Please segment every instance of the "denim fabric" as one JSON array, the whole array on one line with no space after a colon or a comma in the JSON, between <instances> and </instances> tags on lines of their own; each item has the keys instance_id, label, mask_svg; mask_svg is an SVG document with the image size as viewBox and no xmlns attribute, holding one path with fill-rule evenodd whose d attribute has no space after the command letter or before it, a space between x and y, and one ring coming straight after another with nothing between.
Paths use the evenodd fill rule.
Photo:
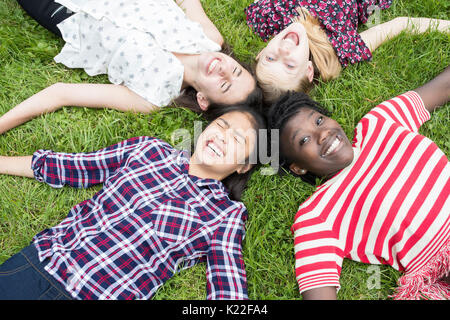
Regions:
<instances>
[{"instance_id":1,"label":"denim fabric","mask_svg":"<svg viewBox=\"0 0 450 320\"><path fill-rule=\"evenodd\" d=\"M63 6L53 0L17 0L18 2L27 13L41 25L61 38L61 33L57 26L60 22L71 16L73 13L69 11Z\"/></svg>"},{"instance_id":2,"label":"denim fabric","mask_svg":"<svg viewBox=\"0 0 450 320\"><path fill-rule=\"evenodd\" d=\"M44 268L46 261L39 262L38 254L35 246L31 244L15 255L3 263L0 267L0 299L5 300L67 300L72 299L71 296L58 281L51 276Z\"/></svg>"}]
</instances>

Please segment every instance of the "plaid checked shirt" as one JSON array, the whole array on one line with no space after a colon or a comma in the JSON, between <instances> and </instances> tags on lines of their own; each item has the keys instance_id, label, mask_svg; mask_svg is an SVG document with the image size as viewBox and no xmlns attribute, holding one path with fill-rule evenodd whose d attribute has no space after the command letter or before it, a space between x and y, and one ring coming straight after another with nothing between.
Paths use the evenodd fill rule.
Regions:
<instances>
[{"instance_id":1,"label":"plaid checked shirt","mask_svg":"<svg viewBox=\"0 0 450 320\"><path fill-rule=\"evenodd\" d=\"M245 233L244 222L247 218L246 207L240 202L230 200L222 183L212 179L202 179L188 174L189 160L183 152L178 151L168 144L155 138L136 137L95 152L72 154L38 150L33 155L32 166L36 179L57 188L67 185L79 188L86 188L95 184L103 183L103 188L90 199L82 202L71 209L68 215L59 225L41 232L33 239L39 253L40 260L49 259L46 270L65 286L72 296L79 299L149 299L159 287L176 272L190 267L201 261L207 261L207 299L247 299L246 275L241 250L241 243Z\"/></svg>"}]
</instances>

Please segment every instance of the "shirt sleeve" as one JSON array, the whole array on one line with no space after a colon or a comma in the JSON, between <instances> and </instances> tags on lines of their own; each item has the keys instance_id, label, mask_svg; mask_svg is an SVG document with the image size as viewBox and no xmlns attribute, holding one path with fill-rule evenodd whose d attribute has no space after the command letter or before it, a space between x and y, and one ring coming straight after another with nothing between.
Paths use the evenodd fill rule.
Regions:
<instances>
[{"instance_id":1,"label":"shirt sleeve","mask_svg":"<svg viewBox=\"0 0 450 320\"><path fill-rule=\"evenodd\" d=\"M38 150L33 155L31 168L37 181L46 183L55 188L60 188L66 185L78 188L85 188L97 184L102 183L118 169L125 161L131 152L144 143L148 143L151 138L145 137L138 137L129 139L97 151L88 153L60 153L49 150Z\"/></svg>"},{"instance_id":2,"label":"shirt sleeve","mask_svg":"<svg viewBox=\"0 0 450 320\"><path fill-rule=\"evenodd\" d=\"M338 241L331 231L327 230L321 230L318 226L310 225L309 221L304 223L297 221L293 226L294 236L295 264L295 271L300 293L317 288L331 286L339 290L340 286L339 280L343 259L343 254L338 245Z\"/></svg>"},{"instance_id":3,"label":"shirt sleeve","mask_svg":"<svg viewBox=\"0 0 450 320\"><path fill-rule=\"evenodd\" d=\"M331 245L336 239L321 239L322 245L318 246L314 245L312 242L300 243L298 239L302 237L296 237L295 242L295 275L297 280L300 293L313 289L324 287L335 287L338 291L340 287L339 280L343 259L336 246Z\"/></svg>"},{"instance_id":4,"label":"shirt sleeve","mask_svg":"<svg viewBox=\"0 0 450 320\"><path fill-rule=\"evenodd\" d=\"M338 27L330 21L322 21L326 33L330 42L334 49L339 61L343 67L347 67L350 64L355 64L362 61L370 61L372 58L372 54L370 50L349 20L341 26Z\"/></svg>"},{"instance_id":5,"label":"shirt sleeve","mask_svg":"<svg viewBox=\"0 0 450 320\"><path fill-rule=\"evenodd\" d=\"M264 41L268 41L271 37L276 35L292 22L291 18L295 15L292 8L296 7L296 1L264 0L260 0L249 5L245 10L247 25L253 30L255 34L259 35Z\"/></svg>"},{"instance_id":6,"label":"shirt sleeve","mask_svg":"<svg viewBox=\"0 0 450 320\"><path fill-rule=\"evenodd\" d=\"M423 123L430 119L430 113L426 108L419 94L413 91L410 91L382 103L370 111L368 115L373 115L379 117L395 122L413 132L417 132Z\"/></svg>"},{"instance_id":7,"label":"shirt sleeve","mask_svg":"<svg viewBox=\"0 0 450 320\"><path fill-rule=\"evenodd\" d=\"M232 212L218 228L213 237L207 260L207 300L239 300L248 299L246 274L242 251L242 243L245 233L245 229L243 217L246 215L246 209L237 209Z\"/></svg>"}]
</instances>

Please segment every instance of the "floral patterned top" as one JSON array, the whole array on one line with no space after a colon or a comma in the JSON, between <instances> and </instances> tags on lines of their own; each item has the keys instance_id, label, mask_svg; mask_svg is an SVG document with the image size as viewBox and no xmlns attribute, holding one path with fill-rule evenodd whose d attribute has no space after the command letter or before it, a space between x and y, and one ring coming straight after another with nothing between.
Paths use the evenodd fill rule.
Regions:
<instances>
[{"instance_id":1,"label":"floral patterned top","mask_svg":"<svg viewBox=\"0 0 450 320\"><path fill-rule=\"evenodd\" d=\"M328 37L330 42L334 48L342 66L346 67L349 63L352 64L365 60L370 60L372 57L370 50L357 32L358 24L367 22L370 15L374 10L385 9L390 7L392 0L309 0L305 1L295 0L259 0L249 5L245 10L247 17L247 23L249 27L265 41L279 32L289 25L293 16L298 16L298 12L295 9L300 6L308 9L312 16L317 17L321 25L324 29Z\"/></svg>"}]
</instances>

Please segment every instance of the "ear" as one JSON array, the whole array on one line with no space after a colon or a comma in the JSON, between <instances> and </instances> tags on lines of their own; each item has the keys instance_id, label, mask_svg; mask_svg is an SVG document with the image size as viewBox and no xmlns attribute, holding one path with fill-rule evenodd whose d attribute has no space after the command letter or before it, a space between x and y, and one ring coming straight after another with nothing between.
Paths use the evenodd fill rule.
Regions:
<instances>
[{"instance_id":1,"label":"ear","mask_svg":"<svg viewBox=\"0 0 450 320\"><path fill-rule=\"evenodd\" d=\"M243 165L236 170L236 171L238 174L242 174L248 172L252 167L252 165L250 164L245 164Z\"/></svg>"},{"instance_id":2,"label":"ear","mask_svg":"<svg viewBox=\"0 0 450 320\"><path fill-rule=\"evenodd\" d=\"M289 168L290 170L297 175L303 175L307 173L307 170L304 169L298 166L297 164L293 163L289 166Z\"/></svg>"},{"instance_id":3,"label":"ear","mask_svg":"<svg viewBox=\"0 0 450 320\"><path fill-rule=\"evenodd\" d=\"M310 83L311 81L312 83L314 76L314 69L312 61L308 61L307 64L306 75Z\"/></svg>"},{"instance_id":4,"label":"ear","mask_svg":"<svg viewBox=\"0 0 450 320\"><path fill-rule=\"evenodd\" d=\"M196 95L197 101L202 111L206 111L208 108L210 103L209 102L209 101L203 93L199 91Z\"/></svg>"}]
</instances>

